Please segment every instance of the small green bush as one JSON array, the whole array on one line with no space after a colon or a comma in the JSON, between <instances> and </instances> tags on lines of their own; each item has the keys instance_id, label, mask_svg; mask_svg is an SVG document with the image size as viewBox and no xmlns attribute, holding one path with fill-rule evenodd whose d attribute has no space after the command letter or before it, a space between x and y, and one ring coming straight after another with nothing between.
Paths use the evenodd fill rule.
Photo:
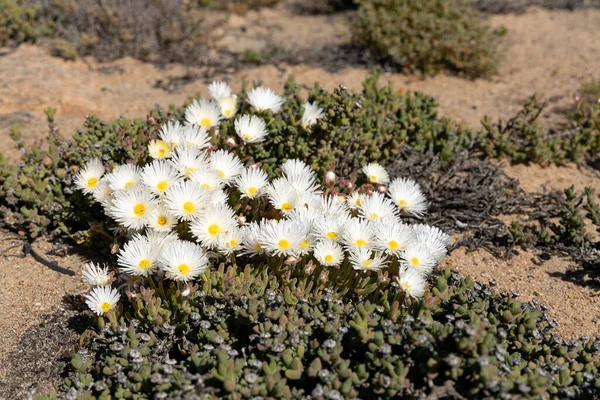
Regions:
<instances>
[{"instance_id":1,"label":"small green bush","mask_svg":"<svg viewBox=\"0 0 600 400\"><path fill-rule=\"evenodd\" d=\"M491 74L495 72L498 60L496 49L497 36L481 19L479 14L471 6L467 0L358 0L359 7L357 29L357 40L366 45L378 56L392 61L404 69L421 71L425 73L435 73L442 69L461 72L473 77Z\"/></svg>"},{"instance_id":2,"label":"small green bush","mask_svg":"<svg viewBox=\"0 0 600 400\"><path fill-rule=\"evenodd\" d=\"M316 399L371 398L416 398L421 397L486 399L509 398L593 398L600 394L600 342L596 339L563 340L551 332L555 324L534 302L523 304L507 293L496 294L488 287L444 270L423 300L402 304L393 285L378 298L357 297L341 300L336 293L307 285L304 279L277 278L249 266L244 271L231 267L206 272L200 287L196 287L183 301L176 287L145 291L130 299L117 316L113 312L106 318L100 317L98 327L81 350L72 354L71 367L61 393L75 399L104 398L258 398L312 398Z\"/></svg>"},{"instance_id":3,"label":"small green bush","mask_svg":"<svg viewBox=\"0 0 600 400\"><path fill-rule=\"evenodd\" d=\"M35 42L41 34L45 32L45 27L37 24L40 14L39 8L33 7L24 7L14 0L0 0L0 46L14 43L18 44L24 42Z\"/></svg>"}]
</instances>

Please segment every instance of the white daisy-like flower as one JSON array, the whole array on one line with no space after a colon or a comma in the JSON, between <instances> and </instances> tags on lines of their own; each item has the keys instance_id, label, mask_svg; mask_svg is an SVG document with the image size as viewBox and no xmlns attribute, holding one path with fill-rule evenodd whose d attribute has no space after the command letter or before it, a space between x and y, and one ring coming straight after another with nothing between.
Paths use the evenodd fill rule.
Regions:
<instances>
[{"instance_id":1,"label":"white daisy-like flower","mask_svg":"<svg viewBox=\"0 0 600 400\"><path fill-rule=\"evenodd\" d=\"M221 110L222 115L225 119L229 119L235 116L238 110L239 103L237 96L233 95L234 96L223 97L218 100L219 106Z\"/></svg>"},{"instance_id":2,"label":"white daisy-like flower","mask_svg":"<svg viewBox=\"0 0 600 400\"><path fill-rule=\"evenodd\" d=\"M175 148L181 144L183 139L183 126L177 121L168 121L166 124L162 125L159 135L160 139L171 147L171 149Z\"/></svg>"},{"instance_id":3,"label":"white daisy-like flower","mask_svg":"<svg viewBox=\"0 0 600 400\"><path fill-rule=\"evenodd\" d=\"M279 112L285 100L281 97L276 94L269 88L257 87L248 92L248 101L252 107L254 107L257 111L261 111L269 109L274 113Z\"/></svg>"},{"instance_id":4,"label":"white daisy-like flower","mask_svg":"<svg viewBox=\"0 0 600 400\"><path fill-rule=\"evenodd\" d=\"M235 122L235 129L238 136L246 143L253 143L262 142L269 133L264 122L260 117L248 115L247 114L239 117Z\"/></svg>"},{"instance_id":5,"label":"white daisy-like flower","mask_svg":"<svg viewBox=\"0 0 600 400\"><path fill-rule=\"evenodd\" d=\"M185 119L191 124L196 124L207 129L218 126L222 117L221 114L221 109L218 103L214 101L208 101L202 98L200 101L194 100L187 108L185 112Z\"/></svg>"},{"instance_id":6,"label":"white daisy-like flower","mask_svg":"<svg viewBox=\"0 0 600 400\"><path fill-rule=\"evenodd\" d=\"M151 245L151 248L158 252L163 248L170 244L179 240L177 232L159 232L150 230L146 232L145 237ZM143 236L138 234L134 236L134 238L138 236Z\"/></svg>"},{"instance_id":7,"label":"white daisy-like flower","mask_svg":"<svg viewBox=\"0 0 600 400\"><path fill-rule=\"evenodd\" d=\"M183 221L189 221L199 217L202 212L207 206L209 198L209 193L203 189L196 183L192 181L183 181L172 186L165 192L164 201L165 206L170 213L177 218Z\"/></svg>"},{"instance_id":8,"label":"white daisy-like flower","mask_svg":"<svg viewBox=\"0 0 600 400\"><path fill-rule=\"evenodd\" d=\"M341 264L344 259L345 255L343 250L341 246L336 243L329 241L323 241L318 243L315 247L313 252L314 256L318 262L322 265L327 266L337 266Z\"/></svg>"},{"instance_id":9,"label":"white daisy-like flower","mask_svg":"<svg viewBox=\"0 0 600 400\"><path fill-rule=\"evenodd\" d=\"M365 196L361 202L361 206L359 208L359 216L372 221L377 221L395 218L397 210L393 202L388 199L383 193L375 192L370 196Z\"/></svg>"},{"instance_id":10,"label":"white daisy-like flower","mask_svg":"<svg viewBox=\"0 0 600 400\"><path fill-rule=\"evenodd\" d=\"M219 238L230 230L237 226L237 222L233 210L225 204L207 209L199 217L190 224L190 232L207 248L212 248L218 245Z\"/></svg>"},{"instance_id":11,"label":"white daisy-like flower","mask_svg":"<svg viewBox=\"0 0 600 400\"><path fill-rule=\"evenodd\" d=\"M210 164L211 168L217 172L221 177L224 181L229 182L236 178L243 170L243 166L239 158L235 155L224 150L219 150L210 154Z\"/></svg>"},{"instance_id":12,"label":"white daisy-like flower","mask_svg":"<svg viewBox=\"0 0 600 400\"><path fill-rule=\"evenodd\" d=\"M367 177L371 183L378 184L385 184L389 183L390 179L388 172L378 163L370 163L363 167L362 171Z\"/></svg>"},{"instance_id":13,"label":"white daisy-like flower","mask_svg":"<svg viewBox=\"0 0 600 400\"><path fill-rule=\"evenodd\" d=\"M166 272L166 276L170 279L186 282L197 277L209 268L208 260L202 247L194 243L187 241L180 241L178 240L167 245L163 248L160 254L159 261L161 268Z\"/></svg>"},{"instance_id":14,"label":"white daisy-like flower","mask_svg":"<svg viewBox=\"0 0 600 400\"><path fill-rule=\"evenodd\" d=\"M83 282L96 286L105 286L110 285L113 280L113 277L106 266L102 267L92 262L87 262L89 263L84 264L82 271L82 278Z\"/></svg>"},{"instance_id":15,"label":"white daisy-like flower","mask_svg":"<svg viewBox=\"0 0 600 400\"><path fill-rule=\"evenodd\" d=\"M425 292L426 281L423 277L417 270L413 269L404 269L404 268L400 271L400 275L396 278L399 285L402 290L408 295L414 298L418 299L423 297Z\"/></svg>"},{"instance_id":16,"label":"white daisy-like flower","mask_svg":"<svg viewBox=\"0 0 600 400\"><path fill-rule=\"evenodd\" d=\"M114 191L130 189L136 186L140 182L141 176L141 169L137 166L133 164L125 164L119 166L115 168L112 173L108 174L105 178L109 184L110 188Z\"/></svg>"},{"instance_id":17,"label":"white daisy-like flower","mask_svg":"<svg viewBox=\"0 0 600 400\"><path fill-rule=\"evenodd\" d=\"M129 229L139 230L145 227L153 210L158 206L158 201L149 190L144 187L139 187L124 191L116 192L111 209L111 215L119 224Z\"/></svg>"},{"instance_id":18,"label":"white daisy-like flower","mask_svg":"<svg viewBox=\"0 0 600 400\"><path fill-rule=\"evenodd\" d=\"M231 96L232 89L226 82L222 81L213 81L208 87L208 91L210 95L213 99L218 100L222 98Z\"/></svg>"},{"instance_id":19,"label":"white daisy-like flower","mask_svg":"<svg viewBox=\"0 0 600 400\"><path fill-rule=\"evenodd\" d=\"M315 236L319 239L323 241L330 241L337 242L341 240L344 229L344 226L348 218L343 218L329 217L323 216L315 220L314 228Z\"/></svg>"},{"instance_id":20,"label":"white daisy-like flower","mask_svg":"<svg viewBox=\"0 0 600 400\"><path fill-rule=\"evenodd\" d=\"M87 162L84 168L80 170L75 179L76 186L86 194L92 194L94 190L100 182L101 179L105 171L104 166L99 159L95 158Z\"/></svg>"},{"instance_id":21,"label":"white daisy-like flower","mask_svg":"<svg viewBox=\"0 0 600 400\"><path fill-rule=\"evenodd\" d=\"M416 270L424 277L428 276L437 264L436 260L429 251L426 246L416 242L412 242L401 255L403 262L409 269L412 268Z\"/></svg>"},{"instance_id":22,"label":"white daisy-like flower","mask_svg":"<svg viewBox=\"0 0 600 400\"><path fill-rule=\"evenodd\" d=\"M141 182L149 188L151 192L162 197L169 187L179 182L180 178L177 171L169 162L161 160L156 160L149 164L148 164L143 168L141 176Z\"/></svg>"},{"instance_id":23,"label":"white daisy-like flower","mask_svg":"<svg viewBox=\"0 0 600 400\"><path fill-rule=\"evenodd\" d=\"M352 267L356 270L369 271L374 270L378 270L386 267L386 259L384 255L378 252L372 250L368 248L360 248L349 252L349 260Z\"/></svg>"},{"instance_id":24,"label":"white daisy-like flower","mask_svg":"<svg viewBox=\"0 0 600 400\"><path fill-rule=\"evenodd\" d=\"M280 168L284 176L294 188L296 190L301 193L308 192L317 192L318 188L317 180L317 176L314 170L303 161L295 159L289 159L282 164Z\"/></svg>"},{"instance_id":25,"label":"white daisy-like flower","mask_svg":"<svg viewBox=\"0 0 600 400\"><path fill-rule=\"evenodd\" d=\"M211 138L208 131L205 127L201 127L195 124L188 124L183 127L182 132L182 143L189 147L195 148L198 150L203 149L209 146Z\"/></svg>"},{"instance_id":26,"label":"white daisy-like flower","mask_svg":"<svg viewBox=\"0 0 600 400\"><path fill-rule=\"evenodd\" d=\"M348 207L344 198L340 196L330 194L325 196L321 195L318 196L319 200L319 204L317 206L320 212L325 216L331 218L337 218L343 220L348 219L350 215Z\"/></svg>"},{"instance_id":27,"label":"white daisy-like flower","mask_svg":"<svg viewBox=\"0 0 600 400\"><path fill-rule=\"evenodd\" d=\"M252 222L243 227L244 233L244 240L242 244L242 250L241 255L249 255L251 256L262 255L266 252L263 247L260 243L261 238L261 234L265 219L259 223L255 222Z\"/></svg>"},{"instance_id":28,"label":"white daisy-like flower","mask_svg":"<svg viewBox=\"0 0 600 400\"><path fill-rule=\"evenodd\" d=\"M449 247L451 243L451 239L450 236L437 227L424 224L416 224L411 226L413 232L418 240L424 241L427 239L432 238L442 243L447 247Z\"/></svg>"},{"instance_id":29,"label":"white daisy-like flower","mask_svg":"<svg viewBox=\"0 0 600 400\"><path fill-rule=\"evenodd\" d=\"M304 104L304 111L303 115L301 119L301 124L305 129L317 123L318 119L322 118L325 115L324 110L314 103L308 102Z\"/></svg>"},{"instance_id":30,"label":"white daisy-like flower","mask_svg":"<svg viewBox=\"0 0 600 400\"><path fill-rule=\"evenodd\" d=\"M302 240L302 230L296 223L285 220L278 221L274 220L267 220L261 227L260 244L268 254L276 256L282 256L286 257L298 254L300 244Z\"/></svg>"},{"instance_id":31,"label":"white daisy-like flower","mask_svg":"<svg viewBox=\"0 0 600 400\"><path fill-rule=\"evenodd\" d=\"M121 272L131 275L148 276L157 268L157 260L160 252L151 244L147 237L140 235L138 235L124 244L124 245L117 254L117 261L120 267Z\"/></svg>"},{"instance_id":32,"label":"white daisy-like flower","mask_svg":"<svg viewBox=\"0 0 600 400\"><path fill-rule=\"evenodd\" d=\"M209 206L215 207L219 205L223 205L227 204L228 198L228 194L224 191L220 189L216 190L211 191L213 192L209 192L209 198L208 200Z\"/></svg>"},{"instance_id":33,"label":"white daisy-like flower","mask_svg":"<svg viewBox=\"0 0 600 400\"><path fill-rule=\"evenodd\" d=\"M230 229L224 234L219 236L218 241L217 247L219 248L219 251L225 255L230 255L242 249L242 243L245 241L244 237L245 231L239 227L235 227Z\"/></svg>"},{"instance_id":34,"label":"white daisy-like flower","mask_svg":"<svg viewBox=\"0 0 600 400\"><path fill-rule=\"evenodd\" d=\"M148 153L153 159L160 160L166 159L171 157L171 146L167 142L163 140L156 139L151 141L148 145Z\"/></svg>"},{"instance_id":35,"label":"white daisy-like flower","mask_svg":"<svg viewBox=\"0 0 600 400\"><path fill-rule=\"evenodd\" d=\"M407 178L395 178L389 186L388 193L392 200L398 207L402 211L417 216L421 216L426 212L427 206L427 201L418 183L411 179Z\"/></svg>"},{"instance_id":36,"label":"white daisy-like flower","mask_svg":"<svg viewBox=\"0 0 600 400\"><path fill-rule=\"evenodd\" d=\"M102 315L109 312L114 309L120 298L120 295L117 290L108 286L104 286L102 287L95 287L85 298L86 303L90 309L98 315Z\"/></svg>"},{"instance_id":37,"label":"white daisy-like flower","mask_svg":"<svg viewBox=\"0 0 600 400\"><path fill-rule=\"evenodd\" d=\"M393 255L399 257L402 253L410 244L413 239L412 232L409 226L403 224L397 221L391 220L384 220L386 221L381 221L374 225L375 234L374 237L374 246L375 248L384 252L389 255Z\"/></svg>"},{"instance_id":38,"label":"white daisy-like flower","mask_svg":"<svg viewBox=\"0 0 600 400\"><path fill-rule=\"evenodd\" d=\"M177 225L178 221L176 217L172 215L164 205L160 205L154 209L149 218L148 223L148 227L157 232L169 232Z\"/></svg>"},{"instance_id":39,"label":"white daisy-like flower","mask_svg":"<svg viewBox=\"0 0 600 400\"><path fill-rule=\"evenodd\" d=\"M255 167L251 167L243 170L240 175L235 180L235 184L241 193L242 197L255 198L261 195L265 186L268 181L268 177L266 173L259 168Z\"/></svg>"},{"instance_id":40,"label":"white daisy-like flower","mask_svg":"<svg viewBox=\"0 0 600 400\"><path fill-rule=\"evenodd\" d=\"M195 147L187 146L178 146L174 152L170 161L180 175L186 178L189 178L197 171L208 168L208 163L203 155L199 155Z\"/></svg>"},{"instance_id":41,"label":"white daisy-like flower","mask_svg":"<svg viewBox=\"0 0 600 400\"><path fill-rule=\"evenodd\" d=\"M206 191L210 192L221 189L224 186L225 182L218 173L212 169L204 168L206 169L196 170L191 177L191 180L196 183Z\"/></svg>"},{"instance_id":42,"label":"white daisy-like flower","mask_svg":"<svg viewBox=\"0 0 600 400\"><path fill-rule=\"evenodd\" d=\"M373 244L373 230L371 225L368 220L365 220L357 218L351 218L345 223L342 236L342 243L348 250L352 251L364 248L370 248Z\"/></svg>"},{"instance_id":43,"label":"white daisy-like flower","mask_svg":"<svg viewBox=\"0 0 600 400\"><path fill-rule=\"evenodd\" d=\"M353 209L358 209L361 207L366 195L358 192L353 192L347 199L347 203L350 208Z\"/></svg>"},{"instance_id":44,"label":"white daisy-like flower","mask_svg":"<svg viewBox=\"0 0 600 400\"><path fill-rule=\"evenodd\" d=\"M102 179L96 186L93 191L92 194L95 200L100 203L106 208L111 206L114 192L110 187L109 183L106 179Z\"/></svg>"},{"instance_id":45,"label":"white daisy-like flower","mask_svg":"<svg viewBox=\"0 0 600 400\"><path fill-rule=\"evenodd\" d=\"M265 186L265 192L267 195L271 204L277 209L286 214L292 211L295 207L298 200L298 196L296 190L290 186L286 178L279 178L274 180L268 185Z\"/></svg>"}]
</instances>

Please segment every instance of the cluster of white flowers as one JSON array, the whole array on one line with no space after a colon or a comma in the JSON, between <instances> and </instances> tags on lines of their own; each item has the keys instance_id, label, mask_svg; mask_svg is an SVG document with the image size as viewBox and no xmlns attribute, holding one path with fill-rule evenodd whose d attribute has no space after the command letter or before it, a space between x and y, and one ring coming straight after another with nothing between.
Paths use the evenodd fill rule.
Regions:
<instances>
[{"instance_id":1,"label":"cluster of white flowers","mask_svg":"<svg viewBox=\"0 0 600 400\"><path fill-rule=\"evenodd\" d=\"M209 93L216 100L193 102L186 111L187 124L167 123L162 127L160 138L151 142L148 149L153 160L144 166L120 165L107 174L100 160L91 160L76 177L76 185L103 205L106 213L131 234L131 238L119 251L117 258L120 274L135 279L156 275L177 281L187 282L199 276L209 267L208 252L237 257L274 257L295 265L301 260L312 260L327 268L352 268L358 271L380 270L395 262L401 267L397 282L407 294L417 298L423 296L427 276L446 254L450 238L437 228L420 224L407 225L400 219L405 215L420 216L426 211L426 201L418 184L410 179L398 178L390 182L389 174L379 164L369 164L362 170L372 184L370 190L354 191L351 195L327 194L317 182L316 173L301 160L288 160L280 166L280 176L270 181L266 173L254 165L246 167L234 153L210 148L210 128L217 128L222 118L231 118L238 111L237 99L223 81L209 85ZM106 269L89 262L84 267L84 281L96 286L86 300L91 309L100 314L111 310L119 299L119 291L110 285L115 279ZM229 204L229 195L234 192L250 204L268 203L278 211L276 219L263 218L249 224L243 212L237 216ZM259 142L269 133L263 120L258 116L240 115L235 122L235 130L245 143ZM248 102L258 111L268 109L277 113L285 101L269 89L258 88L248 93ZM301 123L307 128L324 115L323 110L307 102ZM177 228L186 229L196 241L180 240ZM325 178L330 184L338 178L331 172Z\"/></svg>"}]
</instances>

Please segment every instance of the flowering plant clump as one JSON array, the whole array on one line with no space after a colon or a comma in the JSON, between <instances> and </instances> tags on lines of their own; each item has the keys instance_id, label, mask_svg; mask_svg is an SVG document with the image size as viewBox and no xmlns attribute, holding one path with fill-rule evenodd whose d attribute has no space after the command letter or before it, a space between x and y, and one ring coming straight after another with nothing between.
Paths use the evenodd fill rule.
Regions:
<instances>
[{"instance_id":1,"label":"flowering plant clump","mask_svg":"<svg viewBox=\"0 0 600 400\"><path fill-rule=\"evenodd\" d=\"M337 177L333 171L326 173L322 185L317 183L317 173L300 160L291 159L284 162L272 180L258 164L247 165L231 150L220 149L210 144L219 133L219 123L224 119L234 118L238 138L248 144L261 141L269 134L259 112L279 112L284 100L269 89L259 87L248 93L248 100L258 115L236 115L237 101L226 84L217 81L208 88L214 99L194 102L185 111L186 124L168 122L162 126L159 136L148 144L148 161L141 165L128 164L116 166L109 173L99 159L91 159L74 180L78 188L103 205L105 214L118 222L117 231L130 239L117 251L118 276L114 277L108 268L89 263L84 268L84 280L96 286L86 300L92 311L103 314L113 309L120 297L118 288L153 285L165 279L181 285L189 285L215 263L266 264L275 274L282 268L292 267L309 275L313 273L329 286L346 292L356 290L355 284L364 276L386 282L393 278L409 297L423 297L427 277L446 254L450 238L437 228L421 224L407 224L403 217L421 217L426 209L426 200L417 183L408 178L391 179L385 169L376 163L366 164L358 181ZM307 104L303 124L308 127L325 114L316 104ZM110 285L117 279L116 289Z\"/></svg>"}]
</instances>

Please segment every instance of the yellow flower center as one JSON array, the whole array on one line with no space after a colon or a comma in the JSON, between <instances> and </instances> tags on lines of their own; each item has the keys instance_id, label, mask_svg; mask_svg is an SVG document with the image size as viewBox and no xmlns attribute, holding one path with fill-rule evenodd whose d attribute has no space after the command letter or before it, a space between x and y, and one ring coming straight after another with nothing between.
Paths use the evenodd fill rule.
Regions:
<instances>
[{"instance_id":1,"label":"yellow flower center","mask_svg":"<svg viewBox=\"0 0 600 400\"><path fill-rule=\"evenodd\" d=\"M228 244L231 247L235 247L239 244L238 243L235 239L231 239Z\"/></svg>"},{"instance_id":2,"label":"yellow flower center","mask_svg":"<svg viewBox=\"0 0 600 400\"><path fill-rule=\"evenodd\" d=\"M368 260L364 260L362 264L364 265L362 266L368 269L370 268L372 264L372 260L370 259L366 259Z\"/></svg>"},{"instance_id":3,"label":"yellow flower center","mask_svg":"<svg viewBox=\"0 0 600 400\"><path fill-rule=\"evenodd\" d=\"M208 128L211 124L211 122L209 118L204 118L200 121L200 125L203 127Z\"/></svg>"},{"instance_id":4,"label":"yellow flower center","mask_svg":"<svg viewBox=\"0 0 600 400\"><path fill-rule=\"evenodd\" d=\"M310 242L307 240L304 241L299 244L299 246L301 249L305 249L309 246Z\"/></svg>"},{"instance_id":5,"label":"yellow flower center","mask_svg":"<svg viewBox=\"0 0 600 400\"><path fill-rule=\"evenodd\" d=\"M133 181L129 181L125 183L125 187L130 187L134 185L136 183Z\"/></svg>"},{"instance_id":6,"label":"yellow flower center","mask_svg":"<svg viewBox=\"0 0 600 400\"><path fill-rule=\"evenodd\" d=\"M372 182L376 183L377 181L377 176L375 175L371 175L370 178L371 182Z\"/></svg>"},{"instance_id":7,"label":"yellow flower center","mask_svg":"<svg viewBox=\"0 0 600 400\"><path fill-rule=\"evenodd\" d=\"M361 200L359 197L358 199L356 199L355 203L359 208L361 205Z\"/></svg>"},{"instance_id":8,"label":"yellow flower center","mask_svg":"<svg viewBox=\"0 0 600 400\"><path fill-rule=\"evenodd\" d=\"M394 251L399 249L399 243L394 240L390 240L388 243L389 248Z\"/></svg>"},{"instance_id":9,"label":"yellow flower center","mask_svg":"<svg viewBox=\"0 0 600 400\"><path fill-rule=\"evenodd\" d=\"M165 149L160 149L159 148L158 153L161 158L164 157L165 153Z\"/></svg>"},{"instance_id":10,"label":"yellow flower center","mask_svg":"<svg viewBox=\"0 0 600 400\"><path fill-rule=\"evenodd\" d=\"M261 247L260 243L256 242L254 246L254 247L256 251L261 251L262 249L262 245Z\"/></svg>"},{"instance_id":11,"label":"yellow flower center","mask_svg":"<svg viewBox=\"0 0 600 400\"><path fill-rule=\"evenodd\" d=\"M403 284L403 289L406 291L408 291L410 288L409 282L408 284L407 282Z\"/></svg>"},{"instance_id":12,"label":"yellow flower center","mask_svg":"<svg viewBox=\"0 0 600 400\"><path fill-rule=\"evenodd\" d=\"M289 241L285 239L281 239L278 243L279 247L284 250L287 250L290 246L290 245Z\"/></svg>"},{"instance_id":13,"label":"yellow flower center","mask_svg":"<svg viewBox=\"0 0 600 400\"><path fill-rule=\"evenodd\" d=\"M338 238L338 234L336 232L332 231L331 231L327 233L327 237L332 240L334 240Z\"/></svg>"},{"instance_id":14,"label":"yellow flower center","mask_svg":"<svg viewBox=\"0 0 600 400\"><path fill-rule=\"evenodd\" d=\"M162 192L164 192L168 187L169 186L168 182L164 181L159 181L157 185L157 189Z\"/></svg>"},{"instance_id":15,"label":"yellow flower center","mask_svg":"<svg viewBox=\"0 0 600 400\"><path fill-rule=\"evenodd\" d=\"M419 259L417 257L413 257L411 260L411 264L414 266L418 266L419 264Z\"/></svg>"},{"instance_id":16,"label":"yellow flower center","mask_svg":"<svg viewBox=\"0 0 600 400\"><path fill-rule=\"evenodd\" d=\"M406 201L403 199L401 199L398 201L399 207L404 207L406 205Z\"/></svg>"},{"instance_id":17,"label":"yellow flower center","mask_svg":"<svg viewBox=\"0 0 600 400\"><path fill-rule=\"evenodd\" d=\"M133 210L135 215L139 217L143 216L145 214L146 210L145 204L139 203L137 204L136 204Z\"/></svg>"},{"instance_id":18,"label":"yellow flower center","mask_svg":"<svg viewBox=\"0 0 600 400\"><path fill-rule=\"evenodd\" d=\"M218 173L221 178L225 178L225 174L224 171L220 170L217 170Z\"/></svg>"},{"instance_id":19,"label":"yellow flower center","mask_svg":"<svg viewBox=\"0 0 600 400\"><path fill-rule=\"evenodd\" d=\"M325 261L329 263L332 262L333 258L333 256L329 254L327 254L324 258Z\"/></svg>"},{"instance_id":20,"label":"yellow flower center","mask_svg":"<svg viewBox=\"0 0 600 400\"><path fill-rule=\"evenodd\" d=\"M98 183L98 179L95 177L93 177L87 180L87 184L90 188L94 188L97 184Z\"/></svg>"},{"instance_id":21,"label":"yellow flower center","mask_svg":"<svg viewBox=\"0 0 600 400\"><path fill-rule=\"evenodd\" d=\"M183 204L183 208L186 213L191 213L195 212L196 208L195 204L193 202L189 201L188 201Z\"/></svg>"},{"instance_id":22,"label":"yellow flower center","mask_svg":"<svg viewBox=\"0 0 600 400\"><path fill-rule=\"evenodd\" d=\"M285 202L281 205L281 209L284 211L290 211L292 209L292 205L290 203L286 202Z\"/></svg>"},{"instance_id":23,"label":"yellow flower center","mask_svg":"<svg viewBox=\"0 0 600 400\"><path fill-rule=\"evenodd\" d=\"M372 213L369 215L369 219L373 221L378 219L379 218L378 214L374 213Z\"/></svg>"},{"instance_id":24,"label":"yellow flower center","mask_svg":"<svg viewBox=\"0 0 600 400\"><path fill-rule=\"evenodd\" d=\"M196 169L193 167L189 166L185 168L185 173L187 177L189 177L194 173Z\"/></svg>"},{"instance_id":25,"label":"yellow flower center","mask_svg":"<svg viewBox=\"0 0 600 400\"><path fill-rule=\"evenodd\" d=\"M362 239L357 239L355 242L356 246L358 247L362 247L367 245L367 241L361 238Z\"/></svg>"},{"instance_id":26,"label":"yellow flower center","mask_svg":"<svg viewBox=\"0 0 600 400\"><path fill-rule=\"evenodd\" d=\"M104 313L105 313L111 310L113 306L112 305L111 303L107 302L103 302L100 306L101 311Z\"/></svg>"},{"instance_id":27,"label":"yellow flower center","mask_svg":"<svg viewBox=\"0 0 600 400\"><path fill-rule=\"evenodd\" d=\"M139 268L145 271L151 267L151 260L147 259L143 259L139 262L138 266L141 267Z\"/></svg>"},{"instance_id":28,"label":"yellow flower center","mask_svg":"<svg viewBox=\"0 0 600 400\"><path fill-rule=\"evenodd\" d=\"M212 187L207 183L205 183L201 185L202 188L208 191L212 191Z\"/></svg>"},{"instance_id":29,"label":"yellow flower center","mask_svg":"<svg viewBox=\"0 0 600 400\"><path fill-rule=\"evenodd\" d=\"M221 232L221 231L220 227L216 224L211 224L208 228L208 232L212 235L214 236L220 234Z\"/></svg>"},{"instance_id":30,"label":"yellow flower center","mask_svg":"<svg viewBox=\"0 0 600 400\"><path fill-rule=\"evenodd\" d=\"M182 263L177 268L180 274L185 275L189 273L190 272L190 268L188 264Z\"/></svg>"},{"instance_id":31,"label":"yellow flower center","mask_svg":"<svg viewBox=\"0 0 600 400\"><path fill-rule=\"evenodd\" d=\"M242 136L243 138L247 140L247 139L251 138L251 135L247 133L244 133Z\"/></svg>"},{"instance_id":32,"label":"yellow flower center","mask_svg":"<svg viewBox=\"0 0 600 400\"><path fill-rule=\"evenodd\" d=\"M157 222L159 226L163 226L166 225L167 221L167 217L163 216L159 216L157 220Z\"/></svg>"},{"instance_id":33,"label":"yellow flower center","mask_svg":"<svg viewBox=\"0 0 600 400\"><path fill-rule=\"evenodd\" d=\"M226 116L230 116L231 114L231 110L228 109L224 111L224 115Z\"/></svg>"},{"instance_id":34,"label":"yellow flower center","mask_svg":"<svg viewBox=\"0 0 600 400\"><path fill-rule=\"evenodd\" d=\"M248 192L251 196L255 196L258 192L258 189L256 187L252 186L248 188Z\"/></svg>"}]
</instances>

